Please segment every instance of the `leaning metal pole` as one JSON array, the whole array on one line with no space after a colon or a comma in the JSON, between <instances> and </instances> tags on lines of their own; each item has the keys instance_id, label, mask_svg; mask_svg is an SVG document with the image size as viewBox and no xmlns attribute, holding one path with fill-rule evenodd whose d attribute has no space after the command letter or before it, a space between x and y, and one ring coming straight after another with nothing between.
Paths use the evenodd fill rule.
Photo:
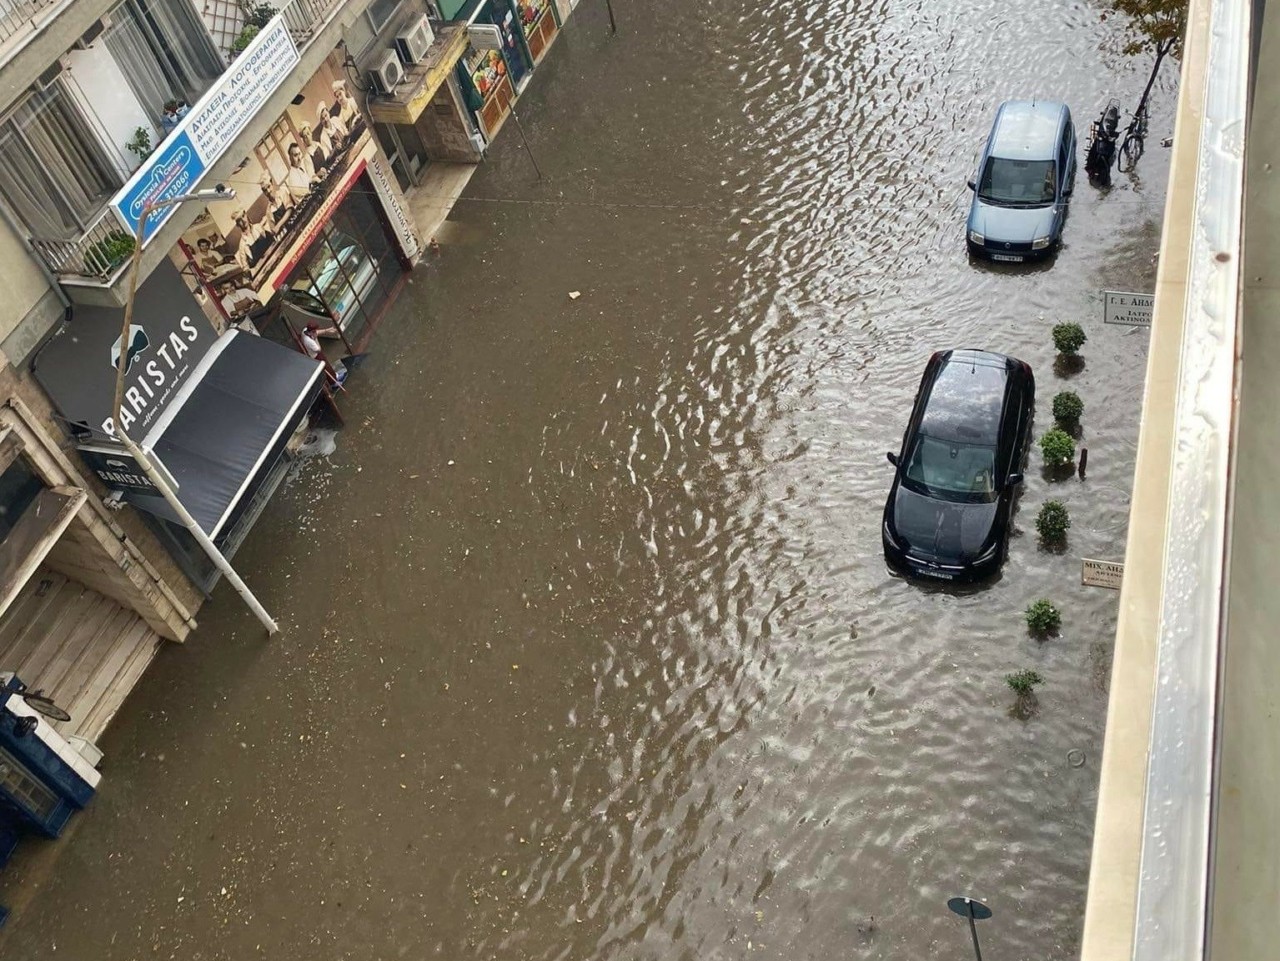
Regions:
<instances>
[{"instance_id":1,"label":"leaning metal pole","mask_svg":"<svg viewBox=\"0 0 1280 961\"><path fill-rule=\"evenodd\" d=\"M164 476L159 472L146 452L128 436L120 420L129 355L128 349L146 224L153 210L194 199L219 199L195 194L185 194L158 203L143 205L137 232L137 237L131 260L129 286L125 306L112 412L114 435L130 453L210 560L234 588L271 636L278 631L278 625L257 599L226 558L183 504ZM224 192L225 199L234 199L234 192Z\"/></svg>"}]
</instances>

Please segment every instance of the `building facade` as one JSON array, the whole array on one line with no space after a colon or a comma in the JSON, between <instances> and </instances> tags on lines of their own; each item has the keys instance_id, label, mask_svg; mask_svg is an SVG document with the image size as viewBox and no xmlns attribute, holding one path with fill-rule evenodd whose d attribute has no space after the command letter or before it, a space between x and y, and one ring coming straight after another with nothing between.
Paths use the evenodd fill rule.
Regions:
<instances>
[{"instance_id":1,"label":"building facade","mask_svg":"<svg viewBox=\"0 0 1280 961\"><path fill-rule=\"evenodd\" d=\"M341 424L346 361L363 351L445 212L434 196L461 189L569 13L547 0L277 0L24 0L0 5L0 328L0 669L54 699L71 720L40 720L94 759L93 744L163 642L186 639L217 574L177 515L119 443L116 430L126 431L171 478L184 507L227 555L235 552L287 470L292 455L318 418ZM147 205L219 185L234 199L175 204L141 217ZM134 259L139 270L131 326L121 332ZM116 371L127 368L118 424L113 414ZM0 819L16 810L0 777Z\"/></svg>"}]
</instances>

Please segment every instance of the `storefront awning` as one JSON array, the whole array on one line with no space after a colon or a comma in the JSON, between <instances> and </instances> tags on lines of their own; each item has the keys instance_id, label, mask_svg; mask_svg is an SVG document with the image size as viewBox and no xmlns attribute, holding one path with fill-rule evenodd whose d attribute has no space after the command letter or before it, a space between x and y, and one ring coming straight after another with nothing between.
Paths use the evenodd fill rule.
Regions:
<instances>
[{"instance_id":1,"label":"storefront awning","mask_svg":"<svg viewBox=\"0 0 1280 961\"><path fill-rule=\"evenodd\" d=\"M232 329L215 342L142 442L177 482L179 499L209 535L215 538L225 529L243 500L256 486L259 473L273 463L322 388L323 367L320 363L284 346ZM134 505L171 520L177 519L163 498L131 492L126 497Z\"/></svg>"}]
</instances>

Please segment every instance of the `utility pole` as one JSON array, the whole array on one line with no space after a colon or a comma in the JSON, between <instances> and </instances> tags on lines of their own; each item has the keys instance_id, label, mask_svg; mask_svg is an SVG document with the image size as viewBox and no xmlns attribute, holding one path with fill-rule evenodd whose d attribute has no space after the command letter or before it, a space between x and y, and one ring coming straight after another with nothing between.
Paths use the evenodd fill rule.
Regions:
<instances>
[{"instance_id":1,"label":"utility pole","mask_svg":"<svg viewBox=\"0 0 1280 961\"><path fill-rule=\"evenodd\" d=\"M120 420L129 358L129 343L147 221L155 210L194 200L209 202L235 200L236 192L220 185L216 188L195 191L143 206L137 230L137 238L131 262L131 273L124 314L112 412L114 438L121 442L208 557L242 598L270 635L278 632L278 626L204 530L182 503L170 484L167 472L162 473L142 447L129 437Z\"/></svg>"},{"instance_id":2,"label":"utility pole","mask_svg":"<svg viewBox=\"0 0 1280 961\"><path fill-rule=\"evenodd\" d=\"M543 179L542 174L533 152L525 134L521 121L513 105L511 109L511 113L521 137L524 146L534 168L538 179Z\"/></svg>"}]
</instances>

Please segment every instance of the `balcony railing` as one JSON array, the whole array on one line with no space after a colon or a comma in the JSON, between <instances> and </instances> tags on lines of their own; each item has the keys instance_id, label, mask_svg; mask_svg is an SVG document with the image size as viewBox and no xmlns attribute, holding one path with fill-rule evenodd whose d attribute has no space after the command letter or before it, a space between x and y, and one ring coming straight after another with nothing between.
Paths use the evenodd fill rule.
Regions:
<instances>
[{"instance_id":1,"label":"balcony railing","mask_svg":"<svg viewBox=\"0 0 1280 961\"><path fill-rule=\"evenodd\" d=\"M81 283L100 284L111 282L123 267L133 249L133 233L112 207L107 205L79 237L69 239L32 238L32 246L56 276ZM347 0L290 0L279 9L279 15L301 56ZM153 156L162 153L170 139L176 135L176 130L156 146ZM13 0L0 0L0 12L15 4ZM38 1L28 5L45 6ZM159 229L153 226L148 235ZM62 0L51 0L51 5Z\"/></svg>"},{"instance_id":2,"label":"balcony railing","mask_svg":"<svg viewBox=\"0 0 1280 961\"><path fill-rule=\"evenodd\" d=\"M76 277L106 281L128 260L134 245L134 239L117 217L114 210L108 206L80 237L70 240L47 240L34 238L31 243L53 273L59 276Z\"/></svg>"},{"instance_id":3,"label":"balcony railing","mask_svg":"<svg viewBox=\"0 0 1280 961\"><path fill-rule=\"evenodd\" d=\"M0 0L0 44L24 32L31 32L38 26L43 14L55 7L64 5L68 0Z\"/></svg>"}]
</instances>

